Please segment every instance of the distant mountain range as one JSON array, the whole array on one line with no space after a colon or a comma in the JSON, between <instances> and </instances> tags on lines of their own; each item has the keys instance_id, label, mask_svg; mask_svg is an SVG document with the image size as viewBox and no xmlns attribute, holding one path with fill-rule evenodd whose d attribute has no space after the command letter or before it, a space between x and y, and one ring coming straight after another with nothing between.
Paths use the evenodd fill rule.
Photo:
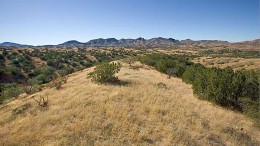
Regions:
<instances>
[{"instance_id":1,"label":"distant mountain range","mask_svg":"<svg viewBox=\"0 0 260 146\"><path fill-rule=\"evenodd\" d=\"M85 43L74 40L68 41L58 45L52 45L55 46L63 47L76 46L95 47L156 47L175 46L181 43L180 42L180 41L174 39L168 38L170 39L158 37L160 38L145 39L140 37L141 38L133 39L123 39L117 40L119 39L112 38L102 39L104 38L94 39L89 41ZM50 47L49 44L48 46Z\"/></svg>"},{"instance_id":2,"label":"distant mountain range","mask_svg":"<svg viewBox=\"0 0 260 146\"><path fill-rule=\"evenodd\" d=\"M182 40L178 40L171 38L164 38L160 37L156 38L146 39L140 37L136 39L123 39L117 40L119 39L112 38L102 39L104 38L94 39L84 43L83 42L79 42L75 40L71 40L57 45L50 45L38 46L26 45L9 42L5 42L0 44L0 46L5 46L26 47L44 47L48 48L55 47L71 47L75 46L75 47L79 46L84 47L134 47L155 48L174 48L176 47L189 48L191 47L204 48L225 47L230 45L238 47L249 46L247 45L254 47L259 47L260 43L260 39L255 40L251 41L247 41L235 43L231 43L227 41L211 40L203 40L195 41L190 39Z\"/></svg>"},{"instance_id":3,"label":"distant mountain range","mask_svg":"<svg viewBox=\"0 0 260 146\"><path fill-rule=\"evenodd\" d=\"M21 44L10 42L2 42L4 43L0 43L0 46L9 46L18 47L25 46L23 47L33 46L31 45L27 45Z\"/></svg>"}]
</instances>

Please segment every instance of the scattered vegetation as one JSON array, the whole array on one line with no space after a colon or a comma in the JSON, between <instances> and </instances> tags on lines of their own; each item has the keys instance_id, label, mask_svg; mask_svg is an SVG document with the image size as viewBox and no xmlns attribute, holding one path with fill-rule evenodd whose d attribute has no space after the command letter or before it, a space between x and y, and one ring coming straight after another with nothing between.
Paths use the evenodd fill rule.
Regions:
<instances>
[{"instance_id":1,"label":"scattered vegetation","mask_svg":"<svg viewBox=\"0 0 260 146\"><path fill-rule=\"evenodd\" d=\"M128 66L121 68L120 73L116 75L120 80L129 81L134 84L126 87L112 86L101 86L91 83L90 79L85 78L90 69L75 73L65 85L70 88L65 88L60 91L53 89L47 89L34 95L38 101L39 95L49 92L50 108L43 108L33 101L35 99L21 98L16 100L1 107L0 114L0 145L29 145L33 143L39 145L49 145L53 144L62 145L242 145L259 145L259 130L253 126L251 120L240 114L235 112L214 106L206 102L202 102L193 96L191 87L178 78L167 79L166 76L152 69L147 69L146 65L139 71L132 71ZM12 115L12 110L23 105L29 101L36 108L30 108L16 118L11 119ZM166 84L167 88L159 88L155 85L160 82ZM239 127L239 130L234 131L223 131L227 127L235 129Z\"/></svg>"},{"instance_id":2,"label":"scattered vegetation","mask_svg":"<svg viewBox=\"0 0 260 146\"><path fill-rule=\"evenodd\" d=\"M235 70L239 70L243 69L248 70L252 69L256 70L260 70L260 66L258 64L260 63L260 59L254 58L244 58L220 57L202 57L198 58L194 58L192 61L196 63L200 63L205 66L208 67L219 67L221 68L230 67Z\"/></svg>"},{"instance_id":3,"label":"scattered vegetation","mask_svg":"<svg viewBox=\"0 0 260 146\"><path fill-rule=\"evenodd\" d=\"M199 56L209 56L218 57L216 56L221 57L233 57L250 58L259 58L260 56L260 52L257 50L247 50L231 49L221 49L217 50L210 49L206 50L200 51Z\"/></svg>"},{"instance_id":4,"label":"scattered vegetation","mask_svg":"<svg viewBox=\"0 0 260 146\"><path fill-rule=\"evenodd\" d=\"M0 104L5 100L9 98L16 97L21 93L26 92L24 93L30 94L39 91L42 84L46 84L52 82L51 85L52 85L59 90L65 81L66 83L65 76L74 72L82 70L86 68L91 67L101 62L106 61L111 61L138 55L135 51L133 51L122 49L109 49L103 48L102 50L96 49L92 50L92 49L89 50L85 48L77 48L69 47L65 49L60 48L58 49L51 49L45 48L37 49L35 48L19 49L15 47L0 47L0 89ZM58 73L62 78L56 78Z\"/></svg>"},{"instance_id":5,"label":"scattered vegetation","mask_svg":"<svg viewBox=\"0 0 260 146\"><path fill-rule=\"evenodd\" d=\"M194 94L198 96L201 99L210 101L221 106L237 110L242 112L252 118L258 121L259 115L259 106L260 102L259 97L259 83L260 73L256 71L252 70L243 70L234 72L231 68L226 68L222 69L218 68L207 68L200 64L194 64L187 59L180 58L172 56L156 54L148 55L138 58L143 63L154 67L160 72L168 74L169 78L172 75L180 77L187 83L192 84Z\"/></svg>"},{"instance_id":6,"label":"scattered vegetation","mask_svg":"<svg viewBox=\"0 0 260 146\"><path fill-rule=\"evenodd\" d=\"M0 124L2 126L0 140L5 144L17 145L16 139L24 144L30 144L32 140L44 144L41 137L33 137L37 133L44 133L45 137L65 137L60 141L56 141L57 144L66 145L81 144L92 145L97 144L131 145L152 145L157 144L165 145L169 144L182 145L199 145L203 144L214 145L224 145L228 143L235 145L255 145L260 144L253 137L258 134L247 120L236 113L217 108L205 102L199 102L192 96L192 90L178 79L170 79L162 78L160 74L152 70L141 70L142 74L128 69L138 70L141 66L136 65L136 57L141 62L165 74L169 77L178 77L187 83L192 84L194 94L200 99L207 100L221 106L239 111L259 122L259 72L252 70L241 70L235 71L230 68L209 68L191 62L191 58L200 57L202 62L208 63L208 60L219 59L210 63L216 65L225 65L233 60L220 60L218 52L212 52L197 55L193 53L186 55L185 51L175 52L180 54L170 55L152 54L144 49L134 50L107 48L97 49L79 48L53 49L27 49L18 51L14 49L0 49L0 103L7 99L18 96L23 92L30 94L41 90L43 86L50 86L58 89L62 89L63 84L67 82L68 75L76 71L81 71L85 68L97 65L93 72L88 75L94 82L114 84L121 83L116 75L121 69L121 65L110 61L125 58L125 63L129 66L122 74L122 79L133 80L135 84L126 88L119 88L115 86L93 86L89 84L85 85L86 80L82 81L82 77L86 75L85 71L76 78L76 83L67 83L70 87L82 84L82 89L66 88L62 90L62 100L59 96L60 91L53 91L51 95L55 108L45 114L36 114L35 111L29 109L32 104L23 102L24 99L18 100L17 105L2 106ZM37 96L31 95L39 107L48 107L49 99L47 95ZM15 116L25 113L28 109L31 116L18 122L7 123L9 116ZM237 57L257 58L257 52L242 52L236 53ZM45 127L51 123L57 127L58 131L54 133L46 133ZM232 56L232 51L225 52L220 56ZM244 130L233 128L238 125L245 125ZM27 134L21 135L16 130L21 130ZM93 95L88 93L96 93L98 98L92 98ZM16 127L13 131L8 130L10 126ZM84 113L82 113L82 106L78 104L84 104ZM255 62L242 66L245 68ZM225 125L233 126L224 129ZM208 59L202 56L208 54ZM192 134L186 129L192 129ZM234 62L241 62L238 58ZM61 107L58 103L65 103ZM201 130L208 131L201 134ZM35 123L40 126L34 127ZM221 117L223 121L217 120ZM150 73L147 77L145 73ZM66 114L61 112L66 110Z\"/></svg>"}]
</instances>

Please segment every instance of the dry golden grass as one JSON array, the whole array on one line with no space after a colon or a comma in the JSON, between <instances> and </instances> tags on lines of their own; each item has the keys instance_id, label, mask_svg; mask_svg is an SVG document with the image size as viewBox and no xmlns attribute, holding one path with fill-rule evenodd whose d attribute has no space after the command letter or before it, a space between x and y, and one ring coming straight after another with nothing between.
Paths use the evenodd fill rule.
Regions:
<instances>
[{"instance_id":1,"label":"dry golden grass","mask_svg":"<svg viewBox=\"0 0 260 146\"><path fill-rule=\"evenodd\" d=\"M207 67L217 67L224 68L229 66L230 67L236 70L243 69L255 69L260 70L260 59L258 58L240 58L222 57L214 57L216 58L208 57L201 57L199 58L195 58L193 61L193 62L198 63L200 63L206 66Z\"/></svg>"},{"instance_id":2,"label":"dry golden grass","mask_svg":"<svg viewBox=\"0 0 260 146\"><path fill-rule=\"evenodd\" d=\"M201 101L194 97L192 91L191 86L184 83L180 79L176 78L167 79L167 76L145 66L137 70L130 69L125 64L118 75L119 79L129 83L125 86L103 85L95 84L85 77L93 68L72 74L60 90L49 88L30 96L24 95L17 99L9 102L0 108L0 145L164 145L234 145L258 145L260 140L259 129L255 128L252 121L241 114L221 108L205 101ZM32 96L36 97L42 94L49 94L49 107L38 107L37 103L32 99ZM11 111L27 103L31 103L30 107L20 114L15 114ZM161 88L155 85L160 82L164 83L167 88ZM136 65L141 66L137 62Z\"/></svg>"}]
</instances>

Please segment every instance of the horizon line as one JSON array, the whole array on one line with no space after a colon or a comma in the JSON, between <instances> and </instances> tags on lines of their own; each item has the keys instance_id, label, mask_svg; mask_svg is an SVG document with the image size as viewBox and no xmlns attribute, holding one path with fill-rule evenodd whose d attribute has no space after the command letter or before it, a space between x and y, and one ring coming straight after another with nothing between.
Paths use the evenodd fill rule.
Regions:
<instances>
[{"instance_id":1,"label":"horizon line","mask_svg":"<svg viewBox=\"0 0 260 146\"><path fill-rule=\"evenodd\" d=\"M113 37L108 37L106 38L99 38L89 39L89 40L85 42L86 41L80 41L76 39L72 39L65 41L61 42L63 43L53 44L41 44L33 45L25 43L20 43L12 41L4 41L1 43L0 44L5 43L13 43L22 45L37 46L55 45L59 45L66 42L71 41L78 41L80 43L86 43L92 40L101 39L114 39L118 40L125 39L135 39L142 38L146 40L148 40L156 38L173 39L181 41L185 40L200 41L205 41L203 40L210 41L222 41L232 43L237 43L241 42L252 41L260 39L260 38L250 39L251 40L235 41L231 41L216 39L195 39L197 40L188 38L186 39L177 39L170 37L157 37L145 38L141 37L133 38L120 38L120 39Z\"/></svg>"}]
</instances>

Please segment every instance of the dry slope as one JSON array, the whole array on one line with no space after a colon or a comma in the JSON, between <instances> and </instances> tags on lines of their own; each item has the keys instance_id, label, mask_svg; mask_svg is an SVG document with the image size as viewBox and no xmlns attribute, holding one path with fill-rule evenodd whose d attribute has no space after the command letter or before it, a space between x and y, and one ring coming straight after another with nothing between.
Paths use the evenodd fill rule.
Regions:
<instances>
[{"instance_id":1,"label":"dry slope","mask_svg":"<svg viewBox=\"0 0 260 146\"><path fill-rule=\"evenodd\" d=\"M166 76L154 70L144 66L138 70L133 70L124 65L118 75L120 80L130 83L124 86L100 85L92 83L86 76L90 69L75 73L70 76L67 83L59 91L53 88L47 89L33 95L21 97L10 102L0 109L0 145L235 145L258 145L260 140L259 134L259 130L254 127L252 122L242 115L213 105L205 101L201 101L193 96L191 86L184 83L180 79L176 78L167 79ZM36 102L30 97L39 95L41 94L49 94L49 104L48 108L39 108ZM19 114L14 114L13 109L21 107L27 103L31 104ZM166 88L155 85L160 82L164 83Z\"/></svg>"}]
</instances>

